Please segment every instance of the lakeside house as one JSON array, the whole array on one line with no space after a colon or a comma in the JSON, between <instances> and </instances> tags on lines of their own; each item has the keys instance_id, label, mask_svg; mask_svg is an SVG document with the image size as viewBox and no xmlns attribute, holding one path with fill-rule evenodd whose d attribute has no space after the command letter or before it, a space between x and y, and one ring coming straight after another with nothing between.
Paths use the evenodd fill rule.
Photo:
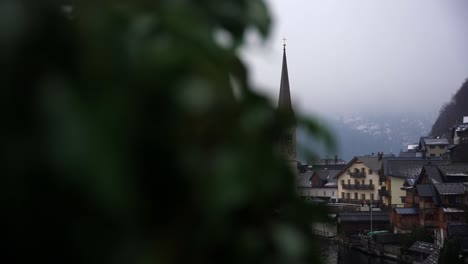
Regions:
<instances>
[{"instance_id":1,"label":"lakeside house","mask_svg":"<svg viewBox=\"0 0 468 264\"><path fill-rule=\"evenodd\" d=\"M325 201L332 202L337 202L337 185L336 174L341 170L330 170L326 167L318 170L308 171L298 174L297 181L297 191L300 197L307 200L314 199L321 199Z\"/></svg>"},{"instance_id":2,"label":"lakeside house","mask_svg":"<svg viewBox=\"0 0 468 264\"><path fill-rule=\"evenodd\" d=\"M441 247L448 236L448 227L451 225L464 223L465 207L468 205L467 200L465 184L468 180L468 164L444 164L442 165L425 165L421 171L419 177L415 180L414 185L405 187L406 193L406 208L402 209L397 208L393 209L391 218L395 233L404 233L409 232L416 226L420 226L434 233L434 242Z\"/></svg>"},{"instance_id":3,"label":"lakeside house","mask_svg":"<svg viewBox=\"0 0 468 264\"><path fill-rule=\"evenodd\" d=\"M377 155L359 156L354 157L336 176L338 189L339 202L346 203L350 203L366 205L373 203L377 203L380 199L378 191L383 182L381 180L379 174L382 168L383 153L378 153Z\"/></svg>"}]
</instances>

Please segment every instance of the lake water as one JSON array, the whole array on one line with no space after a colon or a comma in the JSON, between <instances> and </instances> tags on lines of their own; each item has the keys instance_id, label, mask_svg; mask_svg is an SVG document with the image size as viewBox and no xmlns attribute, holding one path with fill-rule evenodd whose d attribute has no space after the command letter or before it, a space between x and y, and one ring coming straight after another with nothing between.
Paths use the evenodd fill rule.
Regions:
<instances>
[{"instance_id":1,"label":"lake water","mask_svg":"<svg viewBox=\"0 0 468 264\"><path fill-rule=\"evenodd\" d=\"M385 259L369 255L359 251L345 247L335 242L324 239L320 242L321 248L322 256L325 264L395 264L398 262L391 260Z\"/></svg>"}]
</instances>

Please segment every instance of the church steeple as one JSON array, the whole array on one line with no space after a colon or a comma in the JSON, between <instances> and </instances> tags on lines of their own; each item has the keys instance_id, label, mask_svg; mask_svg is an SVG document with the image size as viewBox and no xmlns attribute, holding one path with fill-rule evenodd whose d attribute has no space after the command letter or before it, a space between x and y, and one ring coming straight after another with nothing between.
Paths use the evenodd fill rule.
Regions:
<instances>
[{"instance_id":1,"label":"church steeple","mask_svg":"<svg viewBox=\"0 0 468 264\"><path fill-rule=\"evenodd\" d=\"M295 115L292 106L287 65L286 52L286 43L283 43L283 56L281 76L280 89L279 97L278 102L278 110L283 113ZM286 130L280 140L279 145L282 156L286 160L294 174L297 174L297 164L296 141L296 129L294 125Z\"/></svg>"},{"instance_id":2,"label":"church steeple","mask_svg":"<svg viewBox=\"0 0 468 264\"><path fill-rule=\"evenodd\" d=\"M286 50L286 44L284 41L283 47L283 55L282 68L281 75L280 90L278 102L278 109L284 112L293 112L291 100L288 71L287 67ZM287 39L282 39L285 41Z\"/></svg>"}]
</instances>

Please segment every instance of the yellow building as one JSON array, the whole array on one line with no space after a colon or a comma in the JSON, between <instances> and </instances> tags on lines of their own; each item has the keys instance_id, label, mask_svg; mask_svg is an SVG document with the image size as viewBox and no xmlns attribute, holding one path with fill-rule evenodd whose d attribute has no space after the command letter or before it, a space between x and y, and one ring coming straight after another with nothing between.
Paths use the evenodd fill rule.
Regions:
<instances>
[{"instance_id":1,"label":"yellow building","mask_svg":"<svg viewBox=\"0 0 468 264\"><path fill-rule=\"evenodd\" d=\"M380 199L379 193L378 191L382 185L379 174L382 168L383 153L376 156L359 156L355 157L348 163L344 169L337 174L338 192L339 201L345 203L368 204L372 201L373 204L377 203Z\"/></svg>"},{"instance_id":2,"label":"yellow building","mask_svg":"<svg viewBox=\"0 0 468 264\"><path fill-rule=\"evenodd\" d=\"M378 191L384 204L393 207L404 207L406 194L406 190L401 190L406 179L416 179L420 175L422 168L426 165L430 164L434 165L445 164L449 161L445 160L436 160L417 158L385 158L383 164L383 173L385 180L385 185Z\"/></svg>"}]
</instances>

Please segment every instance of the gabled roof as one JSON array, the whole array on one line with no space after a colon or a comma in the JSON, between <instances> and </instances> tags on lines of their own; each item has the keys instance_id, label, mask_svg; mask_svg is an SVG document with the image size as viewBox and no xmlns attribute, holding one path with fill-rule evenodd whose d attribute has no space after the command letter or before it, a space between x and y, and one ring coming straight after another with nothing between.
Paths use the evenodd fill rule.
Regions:
<instances>
[{"instance_id":1,"label":"gabled roof","mask_svg":"<svg viewBox=\"0 0 468 264\"><path fill-rule=\"evenodd\" d=\"M418 194L421 197L427 197L432 198L433 203L437 206L439 206L441 205L441 201L439 196L434 185L432 184L417 184L416 187Z\"/></svg>"},{"instance_id":2,"label":"gabled roof","mask_svg":"<svg viewBox=\"0 0 468 264\"><path fill-rule=\"evenodd\" d=\"M396 208L394 209L397 214L400 215L415 215L419 214L419 209L414 207L410 207L408 208Z\"/></svg>"},{"instance_id":3,"label":"gabled roof","mask_svg":"<svg viewBox=\"0 0 468 264\"><path fill-rule=\"evenodd\" d=\"M382 165L382 160L383 158L378 159L380 158L377 156L361 156L357 157L359 161L361 161L369 168L376 172L377 172L381 169Z\"/></svg>"},{"instance_id":4,"label":"gabled roof","mask_svg":"<svg viewBox=\"0 0 468 264\"><path fill-rule=\"evenodd\" d=\"M386 158L383 163L384 173L385 176L389 176L403 178L417 178L420 174L422 169L425 165L434 164L432 165L441 164L445 164L448 162L445 160L431 160L419 158L411 158L413 159L405 158Z\"/></svg>"},{"instance_id":5,"label":"gabled roof","mask_svg":"<svg viewBox=\"0 0 468 264\"><path fill-rule=\"evenodd\" d=\"M461 183L439 183L435 184L435 186L437 190L440 195L455 195L464 194L465 189L463 183L459 182Z\"/></svg>"},{"instance_id":6,"label":"gabled roof","mask_svg":"<svg viewBox=\"0 0 468 264\"><path fill-rule=\"evenodd\" d=\"M448 145L449 143L447 139L448 138L424 138L422 139L426 146L427 145Z\"/></svg>"},{"instance_id":7,"label":"gabled roof","mask_svg":"<svg viewBox=\"0 0 468 264\"><path fill-rule=\"evenodd\" d=\"M436 165L425 165L421 173L418 177L416 181L416 183L420 183L421 181L421 176L423 175L423 171L425 171L427 175L432 182L433 183L441 183L445 182L443 176Z\"/></svg>"},{"instance_id":8,"label":"gabled roof","mask_svg":"<svg viewBox=\"0 0 468 264\"><path fill-rule=\"evenodd\" d=\"M313 171L308 171L304 173L300 173L297 177L297 182L296 180L297 187L304 188L311 188L310 177L311 179Z\"/></svg>"},{"instance_id":9,"label":"gabled roof","mask_svg":"<svg viewBox=\"0 0 468 264\"><path fill-rule=\"evenodd\" d=\"M447 177L468 177L468 164L448 164L446 165L439 165L438 167L442 174Z\"/></svg>"},{"instance_id":10,"label":"gabled roof","mask_svg":"<svg viewBox=\"0 0 468 264\"><path fill-rule=\"evenodd\" d=\"M335 178L337 178L347 171L351 166L357 162L362 162L363 164L377 173L381 170L383 158L379 158L379 156L355 156L352 160L348 162L344 168L338 173L336 174Z\"/></svg>"},{"instance_id":11,"label":"gabled roof","mask_svg":"<svg viewBox=\"0 0 468 264\"><path fill-rule=\"evenodd\" d=\"M444 138L426 137L421 137L420 140L419 145L423 147L424 147L427 145L448 145L449 143L447 139L448 138Z\"/></svg>"}]
</instances>

